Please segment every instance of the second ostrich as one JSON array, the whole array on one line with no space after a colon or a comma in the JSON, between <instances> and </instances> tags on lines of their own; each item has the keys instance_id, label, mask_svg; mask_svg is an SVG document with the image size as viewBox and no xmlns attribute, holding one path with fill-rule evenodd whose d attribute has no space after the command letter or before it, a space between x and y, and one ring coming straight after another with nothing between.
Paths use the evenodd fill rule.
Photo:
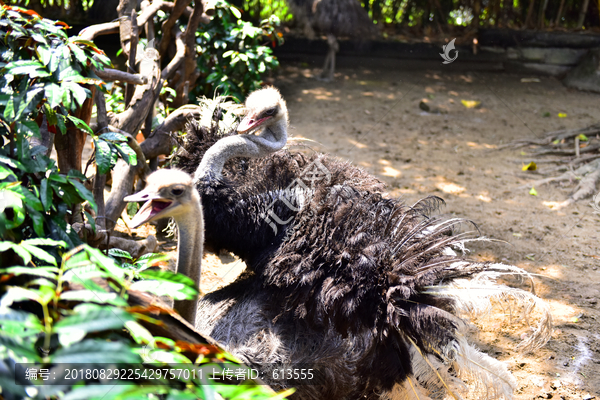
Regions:
<instances>
[{"instance_id":1,"label":"second ostrich","mask_svg":"<svg viewBox=\"0 0 600 400\"><path fill-rule=\"evenodd\" d=\"M312 39L315 35L315 30L326 35L329 48L321 76L327 80L334 80L336 54L339 49L337 38L342 36L356 38L364 40L374 35L376 31L375 26L357 0L287 0L294 16L304 27L305 34Z\"/></svg>"}]
</instances>

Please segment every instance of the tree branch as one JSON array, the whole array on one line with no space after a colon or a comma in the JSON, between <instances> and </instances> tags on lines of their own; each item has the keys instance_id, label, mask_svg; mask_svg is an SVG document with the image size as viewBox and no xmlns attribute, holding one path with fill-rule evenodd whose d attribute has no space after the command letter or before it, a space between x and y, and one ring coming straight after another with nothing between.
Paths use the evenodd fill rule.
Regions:
<instances>
[{"instance_id":1,"label":"tree branch","mask_svg":"<svg viewBox=\"0 0 600 400\"><path fill-rule=\"evenodd\" d=\"M148 78L140 74L134 74L114 69L106 69L102 70L94 70L94 73L100 78L105 81L119 81L132 84L139 85L144 85L148 83Z\"/></svg>"},{"instance_id":2,"label":"tree branch","mask_svg":"<svg viewBox=\"0 0 600 400\"><path fill-rule=\"evenodd\" d=\"M158 48L160 54L163 58L165 56L167 49L171 41L172 34L172 30L178 20L184 11L191 0L175 0L174 5L172 9L168 19L162 24L162 28L163 36L157 48Z\"/></svg>"}]
</instances>

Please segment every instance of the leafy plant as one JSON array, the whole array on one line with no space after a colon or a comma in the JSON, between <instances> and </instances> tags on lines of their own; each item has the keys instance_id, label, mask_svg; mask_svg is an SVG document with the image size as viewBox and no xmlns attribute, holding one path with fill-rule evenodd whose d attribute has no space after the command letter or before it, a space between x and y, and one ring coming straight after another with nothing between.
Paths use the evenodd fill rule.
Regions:
<instances>
[{"instance_id":1,"label":"leafy plant","mask_svg":"<svg viewBox=\"0 0 600 400\"><path fill-rule=\"evenodd\" d=\"M65 134L69 122L82 129L90 131L88 125L72 115L92 93L84 86L103 83L95 75L92 68L102 68L111 63L107 56L91 42L76 38L68 38L66 32L67 24L44 19L34 12L16 7L2 6L0 10L0 35L4 38L0 42L0 104L3 122L9 125L16 123L23 124L35 118L40 110L44 113L50 127L58 127L61 133ZM32 133L39 133L33 128Z\"/></svg>"},{"instance_id":2,"label":"leafy plant","mask_svg":"<svg viewBox=\"0 0 600 400\"><path fill-rule=\"evenodd\" d=\"M177 343L167 338L154 337L149 330L158 323L143 306L130 308L128 303L129 291L142 283L146 292L162 295L168 282L170 294L175 298L188 299L197 293L190 278L175 274L160 274L142 271L143 280L134 281L130 269L121 267L112 259L85 244L63 254L60 265L48 254L42 255L37 249L31 253L47 262L33 268L14 266L0 270L3 296L0 302L0 359L13 370L0 372L0 384L6 394L42 398L59 398L66 393L69 398L134 398L151 393L169 395L173 398L215 398L216 392L229 399L264 399L272 397L265 388L259 386L227 387L199 377L191 378L174 375L159 381L153 380L149 390L146 369L170 367L183 368L210 367L218 370L232 365L239 366L238 362L218 347L208 344ZM79 379L59 386L43 386L44 380L40 376L17 385L14 377L19 375L14 363L26 363L27 368L46 369L52 374L59 373L61 366L87 361L86 368L126 365L140 369L141 378L116 387L96 383L93 377ZM67 243L43 239L20 244L22 249L34 244L65 248ZM15 246L12 242L0 242L0 252ZM142 357L152 356L153 365L141 365ZM195 354L194 361L184 354ZM20 285L8 286L14 280Z\"/></svg>"},{"instance_id":3,"label":"leafy plant","mask_svg":"<svg viewBox=\"0 0 600 400\"><path fill-rule=\"evenodd\" d=\"M251 23L242 20L240 11L223 0L219 0L216 5L216 13L210 23L206 25L204 30L197 32L198 66L201 73L200 81L204 81L204 84L199 84L191 94L196 97L203 96L212 97L216 94L233 96L240 101L250 92L261 87L263 76L280 65L267 44L274 46L281 41L281 33L275 32L280 20L274 15L262 21L260 27L255 27Z\"/></svg>"},{"instance_id":4,"label":"leafy plant","mask_svg":"<svg viewBox=\"0 0 600 400\"><path fill-rule=\"evenodd\" d=\"M92 194L80 181L86 177L76 171L71 171L67 176L59 174L55 161L36 153L36 149L30 149L29 144L23 135L16 135L16 159L8 157L7 146L0 149L0 237L18 243L25 239L37 237L65 241L71 248L81 242L65 219L73 206L87 200L92 208L96 208Z\"/></svg>"}]
</instances>

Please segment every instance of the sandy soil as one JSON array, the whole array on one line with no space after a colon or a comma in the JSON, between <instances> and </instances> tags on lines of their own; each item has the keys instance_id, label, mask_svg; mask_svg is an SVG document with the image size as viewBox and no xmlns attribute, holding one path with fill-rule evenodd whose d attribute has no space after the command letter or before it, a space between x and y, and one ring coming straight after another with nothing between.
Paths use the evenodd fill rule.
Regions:
<instances>
[{"instance_id":1,"label":"sandy soil","mask_svg":"<svg viewBox=\"0 0 600 400\"><path fill-rule=\"evenodd\" d=\"M486 319L477 323L482 332L476 340L483 349L506 363L519 382L515 399L591 399L600 396L600 269L600 254L597 249L600 219L588 202L581 202L567 209L556 210L552 206L566 199L572 187L544 186L536 188L538 196L529 195L530 183L540 176L521 171L524 149L499 150L497 146L519 138L536 136L548 131L587 126L600 118L600 96L568 90L554 78L538 77L540 82L522 82L522 78L532 78L536 76L488 71L476 65L406 62L341 59L335 82L327 83L314 79L319 70L305 63L283 61L280 73L274 82L282 91L289 107L292 136L312 139L311 147L349 160L381 178L389 185L389 195L403 197L408 204L428 195L437 195L445 199L447 205L441 212L470 219L476 222L483 235L498 241L472 244L471 255L478 259L511 263L535 274L535 290L551 307L555 329L549 344L531 354L515 352L515 346L524 334L521 326L513 326L505 320ZM231 281L244 266L230 256L207 254L203 266L203 291L210 291ZM442 113L427 113L418 106L423 98ZM481 101L479 108L466 108L460 100Z\"/></svg>"}]
</instances>

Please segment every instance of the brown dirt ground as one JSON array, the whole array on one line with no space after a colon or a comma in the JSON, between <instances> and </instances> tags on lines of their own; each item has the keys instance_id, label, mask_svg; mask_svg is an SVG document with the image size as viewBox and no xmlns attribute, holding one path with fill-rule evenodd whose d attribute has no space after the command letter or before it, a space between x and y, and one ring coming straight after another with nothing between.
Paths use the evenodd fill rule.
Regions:
<instances>
[{"instance_id":1,"label":"brown dirt ground","mask_svg":"<svg viewBox=\"0 0 600 400\"><path fill-rule=\"evenodd\" d=\"M482 332L475 340L482 349L506 363L519 382L515 399L583 399L600 398L600 254L597 247L600 218L588 202L581 202L566 209L555 210L552 206L566 199L574 185L536 187L538 196L529 195L529 183L540 177L521 170L524 149L499 150L497 146L521 138L538 136L548 131L586 126L598 121L600 114L600 95L567 90L557 79L538 76L539 82L521 82L535 75L495 72L475 64L470 65L372 60L342 60L335 82L327 83L314 79L319 70L303 62L295 61L284 62L274 84L280 88L290 110L291 136L312 140L310 147L350 160L387 182L390 196L401 197L410 204L428 195L438 195L447 201L443 213L464 217L476 222L483 235L498 241L471 244L471 257L518 265L535 275L535 292L549 303L555 326L552 338L547 345L529 355L515 352L515 345L524 334L522 327L510 325L507 321L488 318L476 322ZM207 254L203 266L203 291L208 291L232 281L244 265L228 255ZM426 113L418 107L422 98L441 110L440 114ZM468 109L460 100L480 100L481 107ZM567 113L566 118L559 118L557 113Z\"/></svg>"}]
</instances>

